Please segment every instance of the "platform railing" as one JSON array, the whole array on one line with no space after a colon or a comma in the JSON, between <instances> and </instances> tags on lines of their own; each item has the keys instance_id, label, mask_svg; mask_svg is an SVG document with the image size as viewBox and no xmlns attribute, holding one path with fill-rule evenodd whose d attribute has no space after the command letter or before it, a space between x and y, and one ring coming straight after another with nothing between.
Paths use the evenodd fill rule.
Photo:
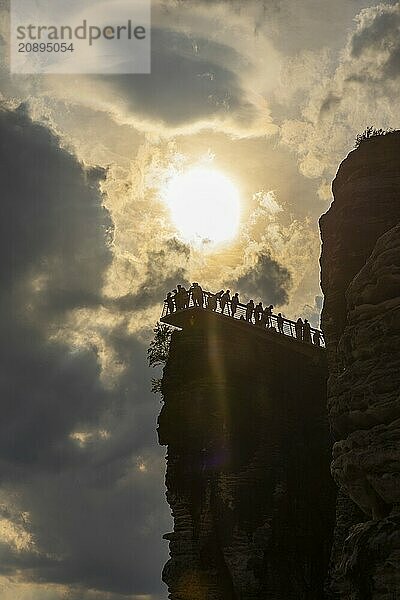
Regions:
<instances>
[{"instance_id":1,"label":"platform railing","mask_svg":"<svg viewBox=\"0 0 400 600\"><path fill-rule=\"evenodd\" d=\"M233 318L231 312L231 302L227 303L224 308L224 312L222 313L219 299L217 299L216 310L209 308L208 303L210 297L216 295L203 290L203 304L200 308L219 314L223 314L228 317L243 321L249 325L279 332L278 323L278 315L272 314L269 318L269 325L260 321L256 323L255 318L253 313L251 321L246 321L247 306L239 302ZM185 308L178 310L170 311L167 303L165 300L161 317L162 319L172 314L182 313L197 307L193 299L192 294L189 294L189 301ZM296 323L289 319L283 317L283 334L299 341L304 341L296 334ZM325 342L323 334L320 330L310 327L312 344L314 345L315 335L317 332L319 335L320 342L319 346L325 349ZM303 343L311 343L305 341Z\"/></svg>"}]
</instances>

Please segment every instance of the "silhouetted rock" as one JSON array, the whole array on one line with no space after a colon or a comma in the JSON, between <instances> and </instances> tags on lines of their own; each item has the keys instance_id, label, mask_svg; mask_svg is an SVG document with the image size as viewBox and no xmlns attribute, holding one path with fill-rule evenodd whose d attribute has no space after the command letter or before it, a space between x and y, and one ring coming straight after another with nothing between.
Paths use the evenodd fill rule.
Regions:
<instances>
[{"instance_id":1,"label":"silhouetted rock","mask_svg":"<svg viewBox=\"0 0 400 600\"><path fill-rule=\"evenodd\" d=\"M165 402L159 418L159 442L168 446L167 495L174 520L174 532L165 536L170 542L171 558L164 568L163 576L173 600L262 600L269 598L279 600L321 600L329 559L334 518L335 490L329 473L330 441L326 418L326 375L325 351L271 331L267 332L239 321L200 309L190 316L182 331L173 334L169 358L164 373L162 384Z\"/></svg>"},{"instance_id":2,"label":"silhouetted rock","mask_svg":"<svg viewBox=\"0 0 400 600\"><path fill-rule=\"evenodd\" d=\"M333 449L332 473L341 490L337 507L337 521L333 548L330 586L334 597L347 600L393 600L400 597L400 400L400 224L400 146L400 137L398 133L372 139L350 154L340 167L333 185L334 201L329 211L320 219L323 247L321 259L322 285L325 296L322 321L329 357L328 408L330 421L337 440Z\"/></svg>"},{"instance_id":3,"label":"silhouetted rock","mask_svg":"<svg viewBox=\"0 0 400 600\"><path fill-rule=\"evenodd\" d=\"M321 283L324 294L324 307L322 315L323 330L328 339L327 344L330 369L334 369L336 349L346 321L347 311L345 294L348 286L358 272L365 264L379 237L398 223L400 216L400 133L395 133L385 136L372 138L350 153L340 166L332 186L334 201L329 210L320 220L322 242L321 267Z\"/></svg>"}]
</instances>

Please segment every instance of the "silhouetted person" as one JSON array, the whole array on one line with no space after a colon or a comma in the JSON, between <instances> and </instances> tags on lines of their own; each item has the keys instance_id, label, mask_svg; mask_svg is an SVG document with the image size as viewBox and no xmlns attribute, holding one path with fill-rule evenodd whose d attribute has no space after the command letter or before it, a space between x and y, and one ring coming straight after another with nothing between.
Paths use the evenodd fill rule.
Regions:
<instances>
[{"instance_id":1,"label":"silhouetted person","mask_svg":"<svg viewBox=\"0 0 400 600\"><path fill-rule=\"evenodd\" d=\"M230 290L226 290L222 295L220 299L221 311L223 314L226 306L227 308L228 315L230 315L230 300L231 302L230 295Z\"/></svg>"},{"instance_id":2,"label":"silhouetted person","mask_svg":"<svg viewBox=\"0 0 400 600\"><path fill-rule=\"evenodd\" d=\"M235 315L239 304L239 297L238 293L235 293L231 301L231 308L232 318Z\"/></svg>"},{"instance_id":3,"label":"silhouetted person","mask_svg":"<svg viewBox=\"0 0 400 600\"><path fill-rule=\"evenodd\" d=\"M303 338L303 322L301 318L299 317L295 325L296 338L300 340L304 339Z\"/></svg>"},{"instance_id":4,"label":"silhouetted person","mask_svg":"<svg viewBox=\"0 0 400 600\"><path fill-rule=\"evenodd\" d=\"M262 302L259 302L255 307L254 312L254 316L255 322L257 325L261 325L262 324L263 312L264 308L263 310Z\"/></svg>"},{"instance_id":5,"label":"silhouetted person","mask_svg":"<svg viewBox=\"0 0 400 600\"><path fill-rule=\"evenodd\" d=\"M192 300L193 306L197 306L198 304L197 286L198 284L194 282L193 281L192 285L189 290L189 304L190 302L190 296Z\"/></svg>"},{"instance_id":6,"label":"silhouetted person","mask_svg":"<svg viewBox=\"0 0 400 600\"><path fill-rule=\"evenodd\" d=\"M270 305L264 309L263 314L263 324L268 328L272 326L272 318L271 320L272 315L273 305Z\"/></svg>"},{"instance_id":7,"label":"silhouetted person","mask_svg":"<svg viewBox=\"0 0 400 600\"><path fill-rule=\"evenodd\" d=\"M181 286L182 307L182 309L187 309L189 305L189 293L185 288L184 286Z\"/></svg>"},{"instance_id":8,"label":"silhouetted person","mask_svg":"<svg viewBox=\"0 0 400 600\"><path fill-rule=\"evenodd\" d=\"M175 301L176 309L178 311L182 310L183 306L182 287L182 286L178 284L177 286L177 290L174 297Z\"/></svg>"},{"instance_id":9,"label":"silhouetted person","mask_svg":"<svg viewBox=\"0 0 400 600\"><path fill-rule=\"evenodd\" d=\"M208 308L213 311L216 311L217 305L217 295L215 294L210 294L208 297Z\"/></svg>"},{"instance_id":10,"label":"silhouetted person","mask_svg":"<svg viewBox=\"0 0 400 600\"><path fill-rule=\"evenodd\" d=\"M217 300L218 300L220 307L222 313L223 311L223 301L221 300L224 293L224 290L220 290L216 295Z\"/></svg>"},{"instance_id":11,"label":"silhouetted person","mask_svg":"<svg viewBox=\"0 0 400 600\"><path fill-rule=\"evenodd\" d=\"M277 316L277 324L279 333L284 334L284 318L283 318L281 313L279 312Z\"/></svg>"},{"instance_id":12,"label":"silhouetted person","mask_svg":"<svg viewBox=\"0 0 400 600\"><path fill-rule=\"evenodd\" d=\"M303 341L309 343L311 343L312 342L311 337L311 329L310 324L307 319L304 320L303 331Z\"/></svg>"},{"instance_id":13,"label":"silhouetted person","mask_svg":"<svg viewBox=\"0 0 400 600\"><path fill-rule=\"evenodd\" d=\"M261 319L261 325L264 327L268 327L268 316L269 308L267 307L266 306L263 310L262 316Z\"/></svg>"},{"instance_id":14,"label":"silhouetted person","mask_svg":"<svg viewBox=\"0 0 400 600\"><path fill-rule=\"evenodd\" d=\"M171 292L168 292L166 297L165 302L167 305L168 311L169 313L173 313L175 309L174 301Z\"/></svg>"},{"instance_id":15,"label":"silhouetted person","mask_svg":"<svg viewBox=\"0 0 400 600\"><path fill-rule=\"evenodd\" d=\"M246 308L246 321L248 322L252 322L252 318L254 310L254 302L255 301L251 300L247 303Z\"/></svg>"},{"instance_id":16,"label":"silhouetted person","mask_svg":"<svg viewBox=\"0 0 400 600\"><path fill-rule=\"evenodd\" d=\"M191 292L194 306L203 307L203 291L199 284L197 283L193 283L191 288Z\"/></svg>"},{"instance_id":17,"label":"silhouetted person","mask_svg":"<svg viewBox=\"0 0 400 600\"><path fill-rule=\"evenodd\" d=\"M204 307L204 294L203 290L199 284L197 284L197 292L198 296L199 306Z\"/></svg>"},{"instance_id":18,"label":"silhouetted person","mask_svg":"<svg viewBox=\"0 0 400 600\"><path fill-rule=\"evenodd\" d=\"M219 301L221 313L225 312L224 311L225 306L226 302L225 297L225 292L224 290L220 290L222 291L218 292Z\"/></svg>"},{"instance_id":19,"label":"silhouetted person","mask_svg":"<svg viewBox=\"0 0 400 600\"><path fill-rule=\"evenodd\" d=\"M319 346L321 346L321 333L317 330L315 330L313 336L313 341L314 345Z\"/></svg>"}]
</instances>

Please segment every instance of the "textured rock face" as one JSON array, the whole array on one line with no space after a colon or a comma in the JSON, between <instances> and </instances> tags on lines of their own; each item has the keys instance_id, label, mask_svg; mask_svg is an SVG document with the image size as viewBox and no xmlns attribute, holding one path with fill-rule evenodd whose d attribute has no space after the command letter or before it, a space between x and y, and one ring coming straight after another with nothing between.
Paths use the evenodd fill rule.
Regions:
<instances>
[{"instance_id":1,"label":"textured rock face","mask_svg":"<svg viewBox=\"0 0 400 600\"><path fill-rule=\"evenodd\" d=\"M321 219L323 250L321 258L322 282L325 299L322 322L329 349L328 412L336 440L333 448L332 473L341 491L337 509L337 524L332 556L332 574L331 587L336 597L351 600L389 600L400 598L400 318L400 224L400 146L400 135L395 134L366 142L342 163L333 186L335 199L330 210Z\"/></svg>"},{"instance_id":2,"label":"textured rock face","mask_svg":"<svg viewBox=\"0 0 400 600\"><path fill-rule=\"evenodd\" d=\"M323 247L321 258L321 282L325 297L324 301L323 320L324 332L327 339L331 372L335 367L334 355L345 324L347 313L345 294L350 282L365 264L379 237L398 223L400 208L399 196L400 184L400 168L399 164L400 142L400 134L373 138L351 153L342 163L333 184L334 201L328 212L322 216L320 222Z\"/></svg>"},{"instance_id":3,"label":"textured rock face","mask_svg":"<svg viewBox=\"0 0 400 600\"><path fill-rule=\"evenodd\" d=\"M325 410L327 373L324 353L319 349L259 331L255 328L204 312L203 316L173 336L170 355L163 377L164 404L159 420L159 443L168 445L167 496L174 519L174 532L165 536L170 542L171 558L164 569L163 576L173 600L259 600L267 598L279 600L321 600L329 558L334 517L335 491L329 473L330 443Z\"/></svg>"}]
</instances>

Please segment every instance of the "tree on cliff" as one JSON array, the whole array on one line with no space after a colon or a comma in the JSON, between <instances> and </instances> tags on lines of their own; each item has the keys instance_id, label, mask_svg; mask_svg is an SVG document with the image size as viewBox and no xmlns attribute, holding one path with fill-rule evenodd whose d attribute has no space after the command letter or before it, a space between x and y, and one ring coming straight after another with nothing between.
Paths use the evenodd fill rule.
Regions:
<instances>
[{"instance_id":1,"label":"tree on cliff","mask_svg":"<svg viewBox=\"0 0 400 600\"><path fill-rule=\"evenodd\" d=\"M355 148L359 148L360 144L369 139L374 137L383 136L394 132L395 130L391 129L385 130L381 128L377 129L373 126L369 126L361 133L356 136L355 144Z\"/></svg>"},{"instance_id":2,"label":"tree on cliff","mask_svg":"<svg viewBox=\"0 0 400 600\"><path fill-rule=\"evenodd\" d=\"M174 329L168 325L158 322L153 330L155 335L147 351L148 363L150 367L157 367L165 365L168 358L171 336ZM152 383L151 392L156 393L161 392L161 378L152 378Z\"/></svg>"}]
</instances>

